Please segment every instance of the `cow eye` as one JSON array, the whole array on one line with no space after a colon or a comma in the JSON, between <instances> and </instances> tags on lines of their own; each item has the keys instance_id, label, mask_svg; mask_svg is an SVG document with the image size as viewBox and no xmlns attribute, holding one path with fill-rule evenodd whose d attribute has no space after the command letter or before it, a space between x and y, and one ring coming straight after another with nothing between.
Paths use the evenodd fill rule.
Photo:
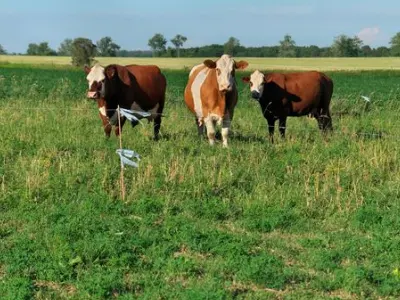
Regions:
<instances>
[{"instance_id":1,"label":"cow eye","mask_svg":"<svg viewBox=\"0 0 400 300\"><path fill-rule=\"evenodd\" d=\"M250 80L250 86L253 86L253 84Z\"/></svg>"},{"instance_id":2,"label":"cow eye","mask_svg":"<svg viewBox=\"0 0 400 300\"><path fill-rule=\"evenodd\" d=\"M220 75L221 73L221 72L219 68L217 68L216 71L217 71L217 75Z\"/></svg>"}]
</instances>

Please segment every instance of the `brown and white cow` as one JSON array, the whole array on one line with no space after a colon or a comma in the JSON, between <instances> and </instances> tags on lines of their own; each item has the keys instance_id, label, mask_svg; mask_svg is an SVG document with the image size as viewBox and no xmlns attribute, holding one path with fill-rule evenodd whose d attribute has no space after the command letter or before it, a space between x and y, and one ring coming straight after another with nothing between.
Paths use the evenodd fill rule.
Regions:
<instances>
[{"instance_id":1,"label":"brown and white cow","mask_svg":"<svg viewBox=\"0 0 400 300\"><path fill-rule=\"evenodd\" d=\"M245 83L249 83L252 98L257 100L260 104L263 115L267 120L270 138L273 142L274 125L275 121L279 119L279 130L282 137L285 137L286 121L288 116L298 116L311 115L317 119L319 127L322 131L332 130L332 122L330 112L330 104L333 91L333 83L331 79L323 73L315 71L311 71L291 73L272 73L264 74L257 70L248 77L241 78Z\"/></svg>"},{"instance_id":2,"label":"brown and white cow","mask_svg":"<svg viewBox=\"0 0 400 300\"><path fill-rule=\"evenodd\" d=\"M121 127L119 129L116 110L119 105L122 108L150 112L152 115L146 118L150 121L154 121L154 138L158 140L161 123L161 119L165 101L166 83L165 77L157 66L151 65L144 66L136 65L130 65L124 66L113 64L104 68L98 64L91 68L85 67L89 88L87 95L88 98L97 100L100 116L102 120L106 136L110 137L111 125L117 125L115 132L118 136L126 119L122 116L121 121ZM132 122L132 126L136 126L138 122ZM136 116L140 119L142 117Z\"/></svg>"},{"instance_id":3,"label":"brown and white cow","mask_svg":"<svg viewBox=\"0 0 400 300\"><path fill-rule=\"evenodd\" d=\"M189 75L188 82L186 86L184 95L186 104L189 109L195 116L199 134L202 134L205 124L210 145L214 145L215 141L215 123L222 126L221 133L224 147L228 147L228 137L230 125L238 99L238 95L235 78L235 69L245 69L249 64L245 61L236 62L230 55L222 55L218 60L214 61L210 60L206 60L201 64L193 67Z\"/></svg>"}]
</instances>

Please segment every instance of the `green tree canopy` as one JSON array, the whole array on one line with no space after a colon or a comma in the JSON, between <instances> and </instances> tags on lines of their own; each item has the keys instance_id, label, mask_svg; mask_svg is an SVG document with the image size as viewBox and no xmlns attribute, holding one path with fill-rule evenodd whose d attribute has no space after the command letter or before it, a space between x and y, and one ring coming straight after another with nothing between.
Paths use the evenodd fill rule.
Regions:
<instances>
[{"instance_id":1,"label":"green tree canopy","mask_svg":"<svg viewBox=\"0 0 400 300\"><path fill-rule=\"evenodd\" d=\"M0 55L4 55L8 53L7 52L1 44L0 46Z\"/></svg>"},{"instance_id":2,"label":"green tree canopy","mask_svg":"<svg viewBox=\"0 0 400 300\"><path fill-rule=\"evenodd\" d=\"M48 42L41 42L40 44L30 43L28 46L27 53L28 55L41 56L47 56L56 55L56 51L50 48L48 44Z\"/></svg>"},{"instance_id":3,"label":"green tree canopy","mask_svg":"<svg viewBox=\"0 0 400 300\"><path fill-rule=\"evenodd\" d=\"M400 32L397 32L391 39L390 44L391 46L390 51L392 56L400 56Z\"/></svg>"},{"instance_id":4,"label":"green tree canopy","mask_svg":"<svg viewBox=\"0 0 400 300\"><path fill-rule=\"evenodd\" d=\"M295 57L297 56L296 49L296 44L295 42L289 34L286 34L283 40L278 43L280 43L279 50L279 56L282 57Z\"/></svg>"},{"instance_id":5,"label":"green tree canopy","mask_svg":"<svg viewBox=\"0 0 400 300\"><path fill-rule=\"evenodd\" d=\"M177 56L180 57L180 49L187 40L187 37L183 36L184 35L177 34L172 40L171 38L171 42L175 47L177 52Z\"/></svg>"},{"instance_id":6,"label":"green tree canopy","mask_svg":"<svg viewBox=\"0 0 400 300\"><path fill-rule=\"evenodd\" d=\"M363 43L359 37L355 36L352 38L345 35L341 35L337 37L336 37L331 48L333 56L340 57L356 57L361 55L362 51L361 47L363 46Z\"/></svg>"},{"instance_id":7,"label":"green tree canopy","mask_svg":"<svg viewBox=\"0 0 400 300\"><path fill-rule=\"evenodd\" d=\"M68 38L61 43L58 49L58 55L63 56L71 56L72 52L72 44L73 40Z\"/></svg>"},{"instance_id":8,"label":"green tree canopy","mask_svg":"<svg viewBox=\"0 0 400 300\"><path fill-rule=\"evenodd\" d=\"M117 54L120 48L120 46L112 41L111 37L106 36L106 37L101 38L97 43L97 50L98 56L107 57L113 57L117 56Z\"/></svg>"},{"instance_id":9,"label":"green tree canopy","mask_svg":"<svg viewBox=\"0 0 400 300\"><path fill-rule=\"evenodd\" d=\"M166 51L166 47L167 41L163 35L159 33L157 33L148 41L148 45L153 51L153 56L159 56Z\"/></svg>"},{"instance_id":10,"label":"green tree canopy","mask_svg":"<svg viewBox=\"0 0 400 300\"><path fill-rule=\"evenodd\" d=\"M96 52L96 47L92 42L90 39L80 37L73 40L71 49L72 63L73 65L78 66L90 65L93 61L94 56L95 58Z\"/></svg>"},{"instance_id":11,"label":"green tree canopy","mask_svg":"<svg viewBox=\"0 0 400 300\"><path fill-rule=\"evenodd\" d=\"M240 46L240 42L237 38L233 37L230 37L226 43L224 45L224 53L227 54L234 56L235 55L237 50Z\"/></svg>"}]
</instances>

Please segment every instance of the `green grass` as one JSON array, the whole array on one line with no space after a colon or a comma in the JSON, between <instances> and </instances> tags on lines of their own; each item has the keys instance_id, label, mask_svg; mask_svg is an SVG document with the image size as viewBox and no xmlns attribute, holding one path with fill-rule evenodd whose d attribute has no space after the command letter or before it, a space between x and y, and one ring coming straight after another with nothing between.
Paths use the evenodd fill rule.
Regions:
<instances>
[{"instance_id":1,"label":"green grass","mask_svg":"<svg viewBox=\"0 0 400 300\"><path fill-rule=\"evenodd\" d=\"M396 269L400 268L400 168L399 71L328 72L336 83L332 106L335 133L326 141L321 137L315 121L307 118L288 119L287 139L271 145L266 138L266 126L257 103L250 99L248 88L238 80L240 97L233 122L229 149L223 149L220 143L214 147L197 138L194 120L183 104L183 91L188 73L181 71L165 71L168 82L167 101L162 129L163 137L160 142L151 142L152 126L146 123L133 129L127 124L123 132L123 146L142 155L139 169L125 169L127 196L125 202L120 199L119 178L118 140L115 136L105 140L95 103L85 99L86 80L83 72L59 68L15 67L7 65L0 68L0 114L1 136L0 159L0 298L5 299L100 299L111 298L218 299L222 298L277 299L398 299L400 295L400 278ZM368 107L359 95L371 96L372 102Z\"/></svg>"},{"instance_id":2,"label":"green grass","mask_svg":"<svg viewBox=\"0 0 400 300\"><path fill-rule=\"evenodd\" d=\"M246 59L249 63L248 70L262 69L274 69L289 70L293 69L302 70L309 70L309 69L338 71L339 70L400 70L400 57L368 58L335 58L331 57L327 58L255 58L247 57L238 59ZM103 57L99 57L95 60L104 65L115 63L124 65L131 64L155 64L164 69L176 69L180 70L193 67L207 58L145 58ZM71 64L71 57L31 56L22 56L0 55L0 63L32 65L46 65L54 67L66 66Z\"/></svg>"}]
</instances>

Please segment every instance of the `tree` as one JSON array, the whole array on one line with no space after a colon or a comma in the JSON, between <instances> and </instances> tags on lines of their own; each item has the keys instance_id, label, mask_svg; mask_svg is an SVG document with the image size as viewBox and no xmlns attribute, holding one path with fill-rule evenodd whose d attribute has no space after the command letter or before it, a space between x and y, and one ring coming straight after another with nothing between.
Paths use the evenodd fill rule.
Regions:
<instances>
[{"instance_id":1,"label":"tree","mask_svg":"<svg viewBox=\"0 0 400 300\"><path fill-rule=\"evenodd\" d=\"M296 57L296 44L295 42L289 34L286 34L283 40L278 43L280 43L279 54L280 57Z\"/></svg>"},{"instance_id":2,"label":"tree","mask_svg":"<svg viewBox=\"0 0 400 300\"><path fill-rule=\"evenodd\" d=\"M392 37L390 42L391 48L390 47L391 55L394 56L400 56L400 32L398 32Z\"/></svg>"},{"instance_id":3,"label":"tree","mask_svg":"<svg viewBox=\"0 0 400 300\"><path fill-rule=\"evenodd\" d=\"M373 56L378 57L386 57L390 56L391 52L389 48L384 46L380 46L382 47L379 47L375 49L373 49Z\"/></svg>"},{"instance_id":4,"label":"tree","mask_svg":"<svg viewBox=\"0 0 400 300\"><path fill-rule=\"evenodd\" d=\"M94 56L95 58L96 52L96 45L94 45L90 39L80 37L73 40L71 49L72 63L73 65L78 66L90 65L93 61Z\"/></svg>"},{"instance_id":5,"label":"tree","mask_svg":"<svg viewBox=\"0 0 400 300\"><path fill-rule=\"evenodd\" d=\"M224 53L227 54L234 56L238 47L240 47L240 42L237 38L233 37L230 37L226 43L224 45Z\"/></svg>"},{"instance_id":6,"label":"tree","mask_svg":"<svg viewBox=\"0 0 400 300\"><path fill-rule=\"evenodd\" d=\"M40 55L37 53L39 53L38 49L38 45L34 43L30 43L29 45L28 43L27 55Z\"/></svg>"},{"instance_id":7,"label":"tree","mask_svg":"<svg viewBox=\"0 0 400 300\"><path fill-rule=\"evenodd\" d=\"M0 55L6 55L7 53L7 51L2 47L4 46L0 45Z\"/></svg>"},{"instance_id":8,"label":"tree","mask_svg":"<svg viewBox=\"0 0 400 300\"><path fill-rule=\"evenodd\" d=\"M72 44L73 40L68 38L61 43L58 49L58 55L63 56L71 56L72 48Z\"/></svg>"},{"instance_id":9,"label":"tree","mask_svg":"<svg viewBox=\"0 0 400 300\"><path fill-rule=\"evenodd\" d=\"M56 51L50 48L48 44L48 42L41 42L40 44L30 43L28 46L27 53L28 55L41 56L47 56L56 55Z\"/></svg>"},{"instance_id":10,"label":"tree","mask_svg":"<svg viewBox=\"0 0 400 300\"><path fill-rule=\"evenodd\" d=\"M97 43L97 51L99 56L106 57L113 57L117 56L117 54L120 48L120 46L113 42L111 38L107 36L100 39Z\"/></svg>"},{"instance_id":11,"label":"tree","mask_svg":"<svg viewBox=\"0 0 400 300\"><path fill-rule=\"evenodd\" d=\"M341 35L337 37L336 37L333 44L331 48L332 50L332 54L337 57L356 57L360 56L363 43L360 38L356 36L352 38L345 35Z\"/></svg>"},{"instance_id":12,"label":"tree","mask_svg":"<svg viewBox=\"0 0 400 300\"><path fill-rule=\"evenodd\" d=\"M166 51L166 47L167 41L163 35L159 33L157 33L148 41L148 45L153 51L153 56L159 56L164 52Z\"/></svg>"},{"instance_id":13,"label":"tree","mask_svg":"<svg viewBox=\"0 0 400 300\"><path fill-rule=\"evenodd\" d=\"M371 57L373 54L373 52L370 46L369 45L365 45L361 47L361 52L362 56L367 57Z\"/></svg>"},{"instance_id":14,"label":"tree","mask_svg":"<svg viewBox=\"0 0 400 300\"><path fill-rule=\"evenodd\" d=\"M171 38L171 42L175 47L177 52L177 56L180 57L180 49L187 40L187 37L183 36L179 34L177 34L172 40Z\"/></svg>"}]
</instances>

